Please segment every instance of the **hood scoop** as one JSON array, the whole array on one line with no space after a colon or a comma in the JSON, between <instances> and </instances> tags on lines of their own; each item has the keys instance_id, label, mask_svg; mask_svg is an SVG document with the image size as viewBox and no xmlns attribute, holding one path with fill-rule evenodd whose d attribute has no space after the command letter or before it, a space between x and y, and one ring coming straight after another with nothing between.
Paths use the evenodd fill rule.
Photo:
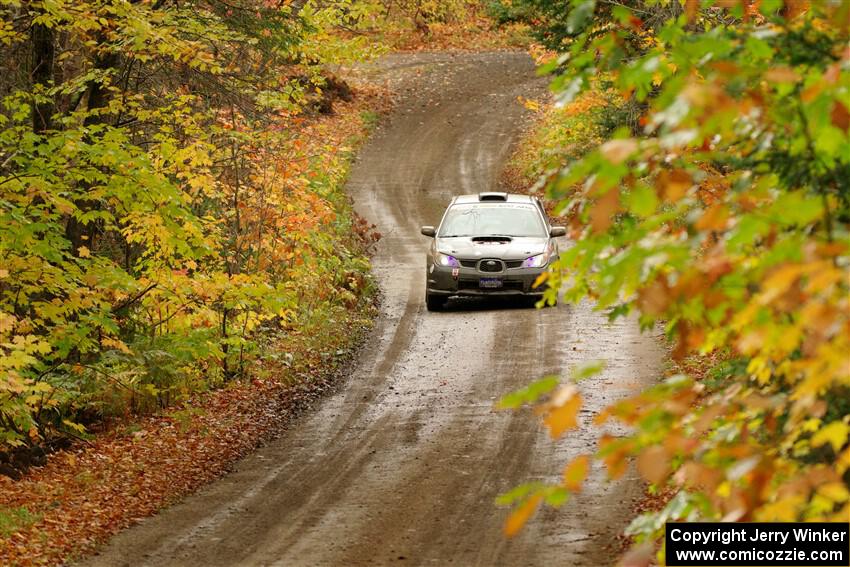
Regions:
<instances>
[{"instance_id":1,"label":"hood scoop","mask_svg":"<svg viewBox=\"0 0 850 567\"><path fill-rule=\"evenodd\" d=\"M512 238L507 236L477 236L471 238L472 242L477 243L489 243L504 244L512 242Z\"/></svg>"}]
</instances>

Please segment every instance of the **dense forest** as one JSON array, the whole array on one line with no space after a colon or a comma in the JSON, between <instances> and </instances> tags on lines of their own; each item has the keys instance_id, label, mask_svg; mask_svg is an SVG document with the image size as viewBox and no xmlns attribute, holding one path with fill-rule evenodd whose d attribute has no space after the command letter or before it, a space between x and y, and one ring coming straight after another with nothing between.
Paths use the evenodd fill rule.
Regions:
<instances>
[{"instance_id":1,"label":"dense forest","mask_svg":"<svg viewBox=\"0 0 850 567\"><path fill-rule=\"evenodd\" d=\"M161 408L191 391L208 388L241 375L257 350L257 332L314 324L308 318L327 317L334 306L351 306L360 301L367 281L363 236L339 187L343 151L327 154L321 168L316 163L316 146L296 126L312 113L331 113L334 99L351 95L326 69L331 65L369 55L363 37L346 40L330 32L338 26L358 27L365 20L358 3L97 1L3 3L0 160L0 436L4 446L39 443L60 433L82 435L85 424L104 416Z\"/></svg>"}]
</instances>

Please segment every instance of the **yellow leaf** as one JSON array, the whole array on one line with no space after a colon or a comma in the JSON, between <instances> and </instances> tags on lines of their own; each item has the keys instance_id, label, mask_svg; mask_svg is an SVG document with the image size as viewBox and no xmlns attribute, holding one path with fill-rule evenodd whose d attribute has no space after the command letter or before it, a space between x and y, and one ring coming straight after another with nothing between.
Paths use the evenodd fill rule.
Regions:
<instances>
[{"instance_id":1,"label":"yellow leaf","mask_svg":"<svg viewBox=\"0 0 850 567\"><path fill-rule=\"evenodd\" d=\"M812 438L811 442L812 446L817 447L821 446L827 443L831 444L836 454L846 442L850 428L846 423L839 421L834 421L821 428Z\"/></svg>"},{"instance_id":2,"label":"yellow leaf","mask_svg":"<svg viewBox=\"0 0 850 567\"><path fill-rule=\"evenodd\" d=\"M548 271L542 273L537 277L532 285L532 287L537 287L549 279L550 274Z\"/></svg>"},{"instance_id":3,"label":"yellow leaf","mask_svg":"<svg viewBox=\"0 0 850 567\"><path fill-rule=\"evenodd\" d=\"M751 359L747 367L747 372L753 376L757 380L759 384L764 385L769 381L771 374L771 370L767 360L763 357L758 356Z\"/></svg>"},{"instance_id":4,"label":"yellow leaf","mask_svg":"<svg viewBox=\"0 0 850 567\"><path fill-rule=\"evenodd\" d=\"M504 532L506 536L511 537L518 533L533 514L542 499L542 495L538 494L534 494L523 503L522 505L515 509L507 519L504 526Z\"/></svg>"},{"instance_id":5,"label":"yellow leaf","mask_svg":"<svg viewBox=\"0 0 850 567\"><path fill-rule=\"evenodd\" d=\"M62 423L68 427L80 433L85 433L85 428L83 425L70 421L66 419L62 419Z\"/></svg>"},{"instance_id":6,"label":"yellow leaf","mask_svg":"<svg viewBox=\"0 0 850 567\"><path fill-rule=\"evenodd\" d=\"M563 486L567 489L573 492L579 492L583 482L587 475L589 468L589 459L588 455L580 455L567 465L563 472Z\"/></svg>"},{"instance_id":7,"label":"yellow leaf","mask_svg":"<svg viewBox=\"0 0 850 567\"><path fill-rule=\"evenodd\" d=\"M803 495L795 494L764 506L756 512L756 521L790 522L797 519L797 511L803 501Z\"/></svg>"},{"instance_id":8,"label":"yellow leaf","mask_svg":"<svg viewBox=\"0 0 850 567\"><path fill-rule=\"evenodd\" d=\"M90 256L90 250L86 247L81 245L78 249L78 254L80 258L86 258Z\"/></svg>"},{"instance_id":9,"label":"yellow leaf","mask_svg":"<svg viewBox=\"0 0 850 567\"><path fill-rule=\"evenodd\" d=\"M108 337L101 338L101 343L104 347L116 349L128 354L132 353L127 345L121 340Z\"/></svg>"},{"instance_id":10,"label":"yellow leaf","mask_svg":"<svg viewBox=\"0 0 850 567\"><path fill-rule=\"evenodd\" d=\"M761 304L768 304L786 292L789 288L800 276L804 268L798 264L787 264L778 268L767 277L762 286L764 290L760 298Z\"/></svg>"},{"instance_id":11,"label":"yellow leaf","mask_svg":"<svg viewBox=\"0 0 850 567\"><path fill-rule=\"evenodd\" d=\"M540 105L538 101L530 99L526 99L521 97L523 106L527 109L534 112L538 112L540 109Z\"/></svg>"},{"instance_id":12,"label":"yellow leaf","mask_svg":"<svg viewBox=\"0 0 850 567\"><path fill-rule=\"evenodd\" d=\"M836 503L842 503L850 499L850 493L842 482L833 482L822 485L818 489L818 493Z\"/></svg>"},{"instance_id":13,"label":"yellow leaf","mask_svg":"<svg viewBox=\"0 0 850 567\"><path fill-rule=\"evenodd\" d=\"M843 451L838 457L835 464L836 470L839 474L842 474L850 468L850 448Z\"/></svg>"}]
</instances>

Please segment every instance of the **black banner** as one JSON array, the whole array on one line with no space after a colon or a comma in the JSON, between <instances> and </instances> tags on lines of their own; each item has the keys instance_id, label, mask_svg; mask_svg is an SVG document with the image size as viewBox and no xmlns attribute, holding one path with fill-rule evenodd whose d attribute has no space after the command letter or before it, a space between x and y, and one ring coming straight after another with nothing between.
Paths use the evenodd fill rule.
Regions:
<instances>
[{"instance_id":1,"label":"black banner","mask_svg":"<svg viewBox=\"0 0 850 567\"><path fill-rule=\"evenodd\" d=\"M787 566L816 567L850 567L850 523L720 523L695 522L691 523L666 523L666 565L673 567L727 566L742 567L768 567Z\"/></svg>"}]
</instances>

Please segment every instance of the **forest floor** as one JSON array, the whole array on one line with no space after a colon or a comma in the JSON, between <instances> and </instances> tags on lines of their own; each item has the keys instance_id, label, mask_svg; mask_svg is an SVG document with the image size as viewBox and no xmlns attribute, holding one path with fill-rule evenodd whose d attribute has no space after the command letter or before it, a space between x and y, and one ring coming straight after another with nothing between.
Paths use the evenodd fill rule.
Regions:
<instances>
[{"instance_id":1,"label":"forest floor","mask_svg":"<svg viewBox=\"0 0 850 567\"><path fill-rule=\"evenodd\" d=\"M505 160L530 114L521 100L544 96L546 81L535 76L533 60L524 52L501 51L490 53L418 53L389 55L357 72L374 82L386 84L396 95L394 110L381 121L354 164L348 186L358 211L384 234L372 263L383 297L375 327L341 388L295 422L280 437L238 463L234 472L137 526L121 533L84 565L284 565L288 566L375 565L599 565L613 563L620 549L616 537L630 516L628 507L642 497L643 483L631 472L616 482L607 482L605 470L593 469L583 492L561 510L546 510L513 540L504 538L501 527L509 510L494 507L495 496L527 481L556 482L565 463L579 454L593 452L600 431L591 424L592 415L606 405L645 386L657 376L665 354L659 340L627 319L610 325L589 303L536 310L496 301L451 301L447 312L429 313L423 307L423 261L426 244L417 227L436 223L451 195L497 189ZM585 402L576 432L553 443L532 413L495 411L495 400L545 374L565 375L574 364L605 358L606 370L579 385Z\"/></svg>"}]
</instances>

